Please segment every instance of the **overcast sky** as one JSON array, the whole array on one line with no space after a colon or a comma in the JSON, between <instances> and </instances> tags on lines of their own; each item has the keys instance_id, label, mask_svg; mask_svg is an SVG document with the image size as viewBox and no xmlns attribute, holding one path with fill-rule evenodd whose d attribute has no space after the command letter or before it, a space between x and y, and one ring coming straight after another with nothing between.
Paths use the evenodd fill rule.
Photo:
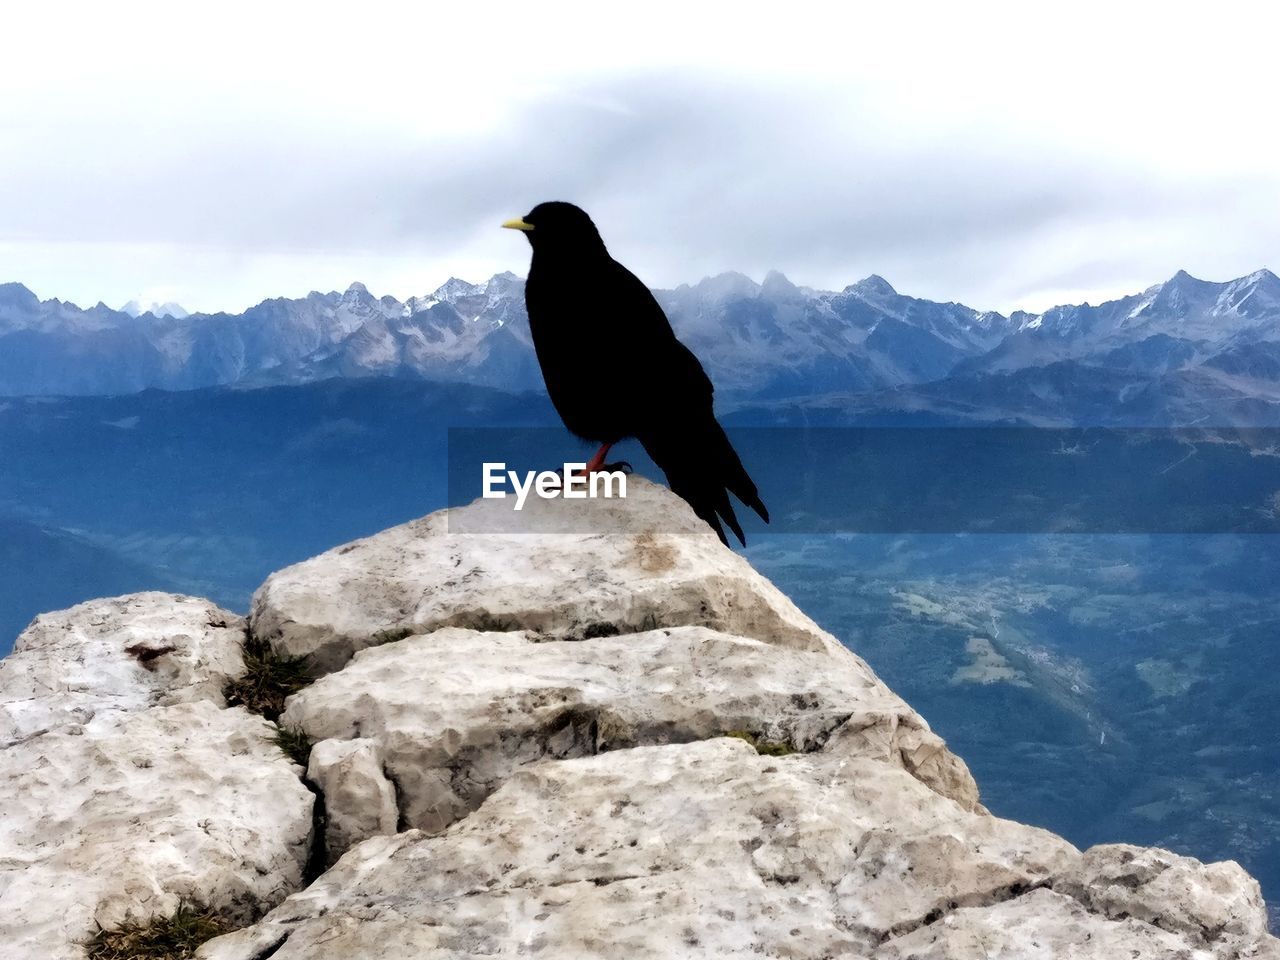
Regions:
<instances>
[{"instance_id":1,"label":"overcast sky","mask_svg":"<svg viewBox=\"0 0 1280 960\"><path fill-rule=\"evenodd\" d=\"M799 284L838 289L874 271L904 292L1006 311L1131 293L1182 269L1217 280L1280 265L1280 132L1274 47L1280 15L1268 4L892 4L664 3L580 4L268 3L168 3L8 4L0 17L0 280L21 280L42 296L117 305L134 296L177 300L190 309L239 309L264 297L343 288L354 279L401 298L431 290L451 274L473 279L527 267L527 244L497 224L545 199L574 200L592 213L613 253L653 286L668 286L732 268L757 278L777 267Z\"/></svg>"}]
</instances>

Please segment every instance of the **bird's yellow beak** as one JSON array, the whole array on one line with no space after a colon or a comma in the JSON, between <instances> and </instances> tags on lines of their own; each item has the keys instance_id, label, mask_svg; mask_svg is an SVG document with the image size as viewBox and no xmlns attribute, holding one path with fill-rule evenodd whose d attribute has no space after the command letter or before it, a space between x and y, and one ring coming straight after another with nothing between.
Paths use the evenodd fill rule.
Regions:
<instances>
[{"instance_id":1,"label":"bird's yellow beak","mask_svg":"<svg viewBox=\"0 0 1280 960\"><path fill-rule=\"evenodd\" d=\"M502 223L502 227L527 232L535 230L534 225L527 222L521 218L515 218Z\"/></svg>"}]
</instances>

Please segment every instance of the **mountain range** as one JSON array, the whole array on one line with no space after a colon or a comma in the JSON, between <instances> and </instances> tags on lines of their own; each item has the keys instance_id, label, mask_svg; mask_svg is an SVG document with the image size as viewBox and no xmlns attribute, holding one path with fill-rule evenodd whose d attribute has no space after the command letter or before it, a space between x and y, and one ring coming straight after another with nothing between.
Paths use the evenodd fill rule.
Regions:
<instances>
[{"instance_id":1,"label":"mountain range","mask_svg":"<svg viewBox=\"0 0 1280 960\"><path fill-rule=\"evenodd\" d=\"M1265 269L1223 284L1198 279L1182 272L1139 293L1095 306L1087 303L1008 315L903 295L874 274L837 292L798 287L774 271L760 283L731 272L656 293L680 335L703 360L723 397L733 404L807 406L862 415L869 411L937 411L949 418L1033 422L1199 422L1274 424L1280 413L1280 278ZM512 392L542 388L523 304L523 280L503 272L478 285L454 278L427 296L377 298L358 282L344 291L266 300L240 313L188 314L171 304L139 313L133 302L123 310L40 299L20 283L0 284L0 395L115 395L153 388L183 390L226 385L291 385L338 377L405 377L492 387ZM609 323L609 304L601 303L600 322Z\"/></svg>"}]
</instances>

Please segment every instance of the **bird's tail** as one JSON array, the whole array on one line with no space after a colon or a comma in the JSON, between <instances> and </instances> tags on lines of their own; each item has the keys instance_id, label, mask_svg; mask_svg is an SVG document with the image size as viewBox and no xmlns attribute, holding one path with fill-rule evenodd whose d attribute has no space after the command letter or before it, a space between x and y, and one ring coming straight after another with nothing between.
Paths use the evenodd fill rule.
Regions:
<instances>
[{"instance_id":1,"label":"bird's tail","mask_svg":"<svg viewBox=\"0 0 1280 960\"><path fill-rule=\"evenodd\" d=\"M665 473L671 490L688 502L696 514L710 525L724 543L728 543L721 520L745 546L745 537L728 496L730 492L768 523L769 516L756 488L720 424L709 413L672 430L670 426L658 436L640 438L648 454Z\"/></svg>"}]
</instances>

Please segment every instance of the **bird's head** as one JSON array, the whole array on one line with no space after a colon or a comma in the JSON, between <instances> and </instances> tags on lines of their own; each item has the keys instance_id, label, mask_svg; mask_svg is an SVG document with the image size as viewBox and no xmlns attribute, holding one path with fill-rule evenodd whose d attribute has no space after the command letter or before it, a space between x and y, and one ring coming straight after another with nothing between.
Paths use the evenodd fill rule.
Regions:
<instances>
[{"instance_id":1,"label":"bird's head","mask_svg":"<svg viewBox=\"0 0 1280 960\"><path fill-rule=\"evenodd\" d=\"M539 204L523 217L504 222L503 227L522 231L536 250L588 250L596 248L603 250L603 242L596 227L585 211L569 202L553 201Z\"/></svg>"}]
</instances>

